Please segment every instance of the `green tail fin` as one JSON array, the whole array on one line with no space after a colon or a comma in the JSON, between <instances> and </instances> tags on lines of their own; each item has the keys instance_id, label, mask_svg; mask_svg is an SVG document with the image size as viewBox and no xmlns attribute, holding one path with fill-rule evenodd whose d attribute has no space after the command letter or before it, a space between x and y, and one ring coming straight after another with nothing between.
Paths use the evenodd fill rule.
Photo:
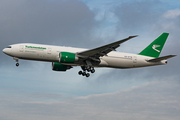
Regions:
<instances>
[{"instance_id":1,"label":"green tail fin","mask_svg":"<svg viewBox=\"0 0 180 120\"><path fill-rule=\"evenodd\" d=\"M157 58L158 58L161 52L164 45L169 34L170 33L163 33L156 39L148 46L142 51L138 54L141 55L152 57Z\"/></svg>"}]
</instances>

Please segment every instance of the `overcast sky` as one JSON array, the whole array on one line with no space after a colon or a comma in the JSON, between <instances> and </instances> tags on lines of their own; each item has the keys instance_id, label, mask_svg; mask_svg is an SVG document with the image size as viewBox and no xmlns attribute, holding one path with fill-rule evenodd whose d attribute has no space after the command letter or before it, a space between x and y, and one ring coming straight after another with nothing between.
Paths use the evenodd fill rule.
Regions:
<instances>
[{"instance_id":1,"label":"overcast sky","mask_svg":"<svg viewBox=\"0 0 180 120\"><path fill-rule=\"evenodd\" d=\"M134 53L138 53L162 33L166 32L170 33L161 55L161 56L173 54L178 55L174 58L169 59L167 65L143 68L120 70L122 69L100 68L96 68L96 73L87 78L77 75L81 67L76 67L66 72L56 72L51 70L51 63L22 60L20 60L20 66L16 68L14 59L0 52L0 120L57 120L61 119L66 120L97 120L101 119L106 120L110 119L115 120L119 119L128 120L167 120L171 119L176 120L180 120L180 67L179 62L180 58L179 50L180 52L180 1L178 0L85 0L0 0L0 50L11 44L18 43L35 43L86 48L93 48L99 46L118 40L122 39L131 35L139 35L138 37L126 42L122 44L118 51Z\"/></svg>"}]
</instances>

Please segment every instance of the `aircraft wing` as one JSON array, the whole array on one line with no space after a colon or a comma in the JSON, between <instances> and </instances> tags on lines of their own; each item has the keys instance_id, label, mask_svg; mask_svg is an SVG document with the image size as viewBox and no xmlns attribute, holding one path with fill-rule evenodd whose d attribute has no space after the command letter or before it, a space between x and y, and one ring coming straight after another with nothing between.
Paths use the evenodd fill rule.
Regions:
<instances>
[{"instance_id":1,"label":"aircraft wing","mask_svg":"<svg viewBox=\"0 0 180 120\"><path fill-rule=\"evenodd\" d=\"M102 46L96 48L81 52L78 52L77 55L82 58L89 58L93 60L98 61L98 59L100 56L104 56L108 54L109 52L114 51L115 51L115 49L119 47L121 43L125 42L130 39L136 37L137 37L137 35L135 36L129 36L129 37L115 42Z\"/></svg>"}]
</instances>

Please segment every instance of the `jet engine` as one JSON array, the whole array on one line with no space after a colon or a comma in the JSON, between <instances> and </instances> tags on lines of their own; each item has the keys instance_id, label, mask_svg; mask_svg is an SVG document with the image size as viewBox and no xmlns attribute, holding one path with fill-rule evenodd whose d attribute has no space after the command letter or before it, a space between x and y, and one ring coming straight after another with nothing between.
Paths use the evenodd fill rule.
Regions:
<instances>
[{"instance_id":1,"label":"jet engine","mask_svg":"<svg viewBox=\"0 0 180 120\"><path fill-rule=\"evenodd\" d=\"M60 52L59 55L59 62L62 63L75 63L73 62L78 61L78 57L73 53L67 52Z\"/></svg>"},{"instance_id":2,"label":"jet engine","mask_svg":"<svg viewBox=\"0 0 180 120\"><path fill-rule=\"evenodd\" d=\"M65 71L73 67L65 65L55 62L52 62L52 70L57 71Z\"/></svg>"}]
</instances>

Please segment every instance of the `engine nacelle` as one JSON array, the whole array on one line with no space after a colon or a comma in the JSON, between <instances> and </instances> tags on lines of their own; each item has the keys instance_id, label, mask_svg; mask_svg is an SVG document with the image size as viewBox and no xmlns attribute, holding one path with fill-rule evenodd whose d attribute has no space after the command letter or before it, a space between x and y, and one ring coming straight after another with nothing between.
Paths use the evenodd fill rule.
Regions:
<instances>
[{"instance_id":1,"label":"engine nacelle","mask_svg":"<svg viewBox=\"0 0 180 120\"><path fill-rule=\"evenodd\" d=\"M52 62L52 70L57 71L67 71L65 70L70 69L70 66L64 65L56 62Z\"/></svg>"},{"instance_id":2,"label":"engine nacelle","mask_svg":"<svg viewBox=\"0 0 180 120\"><path fill-rule=\"evenodd\" d=\"M60 52L59 55L59 62L62 63L75 63L73 62L78 61L78 57L73 53L67 52Z\"/></svg>"}]
</instances>

